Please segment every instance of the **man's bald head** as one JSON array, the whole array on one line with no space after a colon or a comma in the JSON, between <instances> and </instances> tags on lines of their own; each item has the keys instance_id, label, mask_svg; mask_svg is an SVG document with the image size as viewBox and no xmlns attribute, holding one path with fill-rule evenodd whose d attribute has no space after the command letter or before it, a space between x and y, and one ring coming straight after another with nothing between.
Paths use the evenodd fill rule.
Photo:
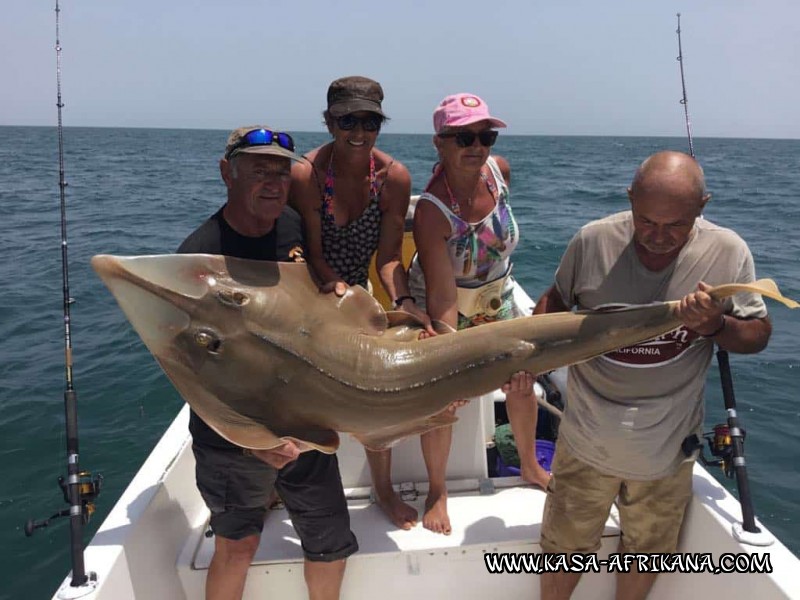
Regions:
<instances>
[{"instance_id":1,"label":"man's bald head","mask_svg":"<svg viewBox=\"0 0 800 600\"><path fill-rule=\"evenodd\" d=\"M666 202L674 202L682 204L694 204L700 212L708 199L705 190L705 182L703 170L694 158L684 153L673 151L663 151L652 155L642 162L634 176L629 192L632 203L638 197L651 196L659 196Z\"/></svg>"},{"instance_id":2,"label":"man's bald head","mask_svg":"<svg viewBox=\"0 0 800 600\"><path fill-rule=\"evenodd\" d=\"M671 151L663 151L650 156L638 168L628 192L631 204L634 232L638 256L650 270L659 270L673 259L690 238L696 218L700 216L704 207L710 196L706 194L703 171L697 162L687 154Z\"/></svg>"}]
</instances>

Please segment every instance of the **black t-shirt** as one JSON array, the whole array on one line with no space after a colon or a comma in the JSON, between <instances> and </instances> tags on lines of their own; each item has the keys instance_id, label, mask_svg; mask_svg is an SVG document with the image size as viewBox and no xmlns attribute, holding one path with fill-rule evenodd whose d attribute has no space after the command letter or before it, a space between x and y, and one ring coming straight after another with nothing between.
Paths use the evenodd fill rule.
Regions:
<instances>
[{"instance_id":1,"label":"black t-shirt","mask_svg":"<svg viewBox=\"0 0 800 600\"><path fill-rule=\"evenodd\" d=\"M218 211L184 240L176 253L196 253L221 255L247 259L292 262L303 262L303 237L300 217L293 209L287 206L276 221L272 230L266 235L259 237L244 236L235 231L224 218L223 209ZM222 448L234 449L239 448L223 438L207 425L195 412L191 411L189 428L195 442Z\"/></svg>"}]
</instances>

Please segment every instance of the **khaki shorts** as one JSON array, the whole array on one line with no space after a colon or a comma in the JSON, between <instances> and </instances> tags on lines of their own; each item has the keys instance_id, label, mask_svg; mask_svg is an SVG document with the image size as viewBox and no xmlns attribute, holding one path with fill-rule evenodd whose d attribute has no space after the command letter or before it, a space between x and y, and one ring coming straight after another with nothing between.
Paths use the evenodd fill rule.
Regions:
<instances>
[{"instance_id":1,"label":"khaki shorts","mask_svg":"<svg viewBox=\"0 0 800 600\"><path fill-rule=\"evenodd\" d=\"M692 494L692 478L693 462L684 462L675 473L660 479L648 481L629 480L606 474L572 456L564 443L557 446L552 468L553 474L549 487L544 512L541 537L542 551L550 553L592 553L599 549L604 526L616 497L622 528L621 541L626 552L641 553L672 553L676 551L679 534L685 511Z\"/></svg>"}]
</instances>

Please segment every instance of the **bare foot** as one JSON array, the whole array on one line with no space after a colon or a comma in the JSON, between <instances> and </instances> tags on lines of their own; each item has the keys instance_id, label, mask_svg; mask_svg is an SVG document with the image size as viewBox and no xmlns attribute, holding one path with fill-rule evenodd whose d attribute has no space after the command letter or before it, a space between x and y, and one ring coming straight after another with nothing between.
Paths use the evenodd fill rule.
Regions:
<instances>
[{"instance_id":1,"label":"bare foot","mask_svg":"<svg viewBox=\"0 0 800 600\"><path fill-rule=\"evenodd\" d=\"M429 495L425 503L425 512L423 516L423 526L435 533L440 533L444 535L451 535L451 527L449 517L447 511L447 494L433 496Z\"/></svg>"},{"instance_id":2,"label":"bare foot","mask_svg":"<svg viewBox=\"0 0 800 600\"><path fill-rule=\"evenodd\" d=\"M533 468L526 465L521 467L521 474L522 479L529 483L539 486L545 491L552 475L542 468L537 462Z\"/></svg>"},{"instance_id":3,"label":"bare foot","mask_svg":"<svg viewBox=\"0 0 800 600\"><path fill-rule=\"evenodd\" d=\"M415 526L417 522L418 516L416 509L402 501L397 493L392 488L391 492L381 494L376 491L376 502L392 523L397 527L404 530L408 530Z\"/></svg>"}]
</instances>

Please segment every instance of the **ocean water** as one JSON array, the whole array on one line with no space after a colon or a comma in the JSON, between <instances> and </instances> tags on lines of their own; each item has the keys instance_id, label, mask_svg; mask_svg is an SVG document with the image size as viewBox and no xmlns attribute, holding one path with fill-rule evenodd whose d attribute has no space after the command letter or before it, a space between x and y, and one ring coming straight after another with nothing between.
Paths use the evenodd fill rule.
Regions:
<instances>
[{"instance_id":1,"label":"ocean water","mask_svg":"<svg viewBox=\"0 0 800 600\"><path fill-rule=\"evenodd\" d=\"M180 399L89 266L91 256L100 252L129 255L172 252L184 237L223 203L225 190L216 167L226 139L226 131L66 128L64 133L68 207L68 228L75 384L79 403L81 467L105 475L96 513L86 531L87 542L181 406ZM26 540L22 529L26 518L45 518L65 507L55 478L65 473L63 325L56 128L0 127L0 277L3 309L0 313L0 459L3 483L0 487L0 598L48 598L69 569L68 526L63 518ZM495 151L509 159L512 168L511 199L523 236L515 258L515 276L535 298L550 284L563 248L577 228L589 220L627 208L626 188L638 162L657 149L686 149L682 138L501 136ZM795 552L800 552L800 470L796 460L800 453L800 360L796 346L800 333L800 313L769 302L774 331L769 347L757 356L731 356L737 400L747 437L746 450L756 515ZM705 212L708 219L736 230L751 246L759 276L775 278L785 294L800 300L800 140L698 139L694 141L713 197ZM409 167L415 194L425 186L435 157L429 135L396 135L382 134L378 145ZM707 426L725 420L716 369L711 370L707 393ZM324 134L297 134L298 147L305 151L327 140ZM731 490L736 486L719 474Z\"/></svg>"}]
</instances>

